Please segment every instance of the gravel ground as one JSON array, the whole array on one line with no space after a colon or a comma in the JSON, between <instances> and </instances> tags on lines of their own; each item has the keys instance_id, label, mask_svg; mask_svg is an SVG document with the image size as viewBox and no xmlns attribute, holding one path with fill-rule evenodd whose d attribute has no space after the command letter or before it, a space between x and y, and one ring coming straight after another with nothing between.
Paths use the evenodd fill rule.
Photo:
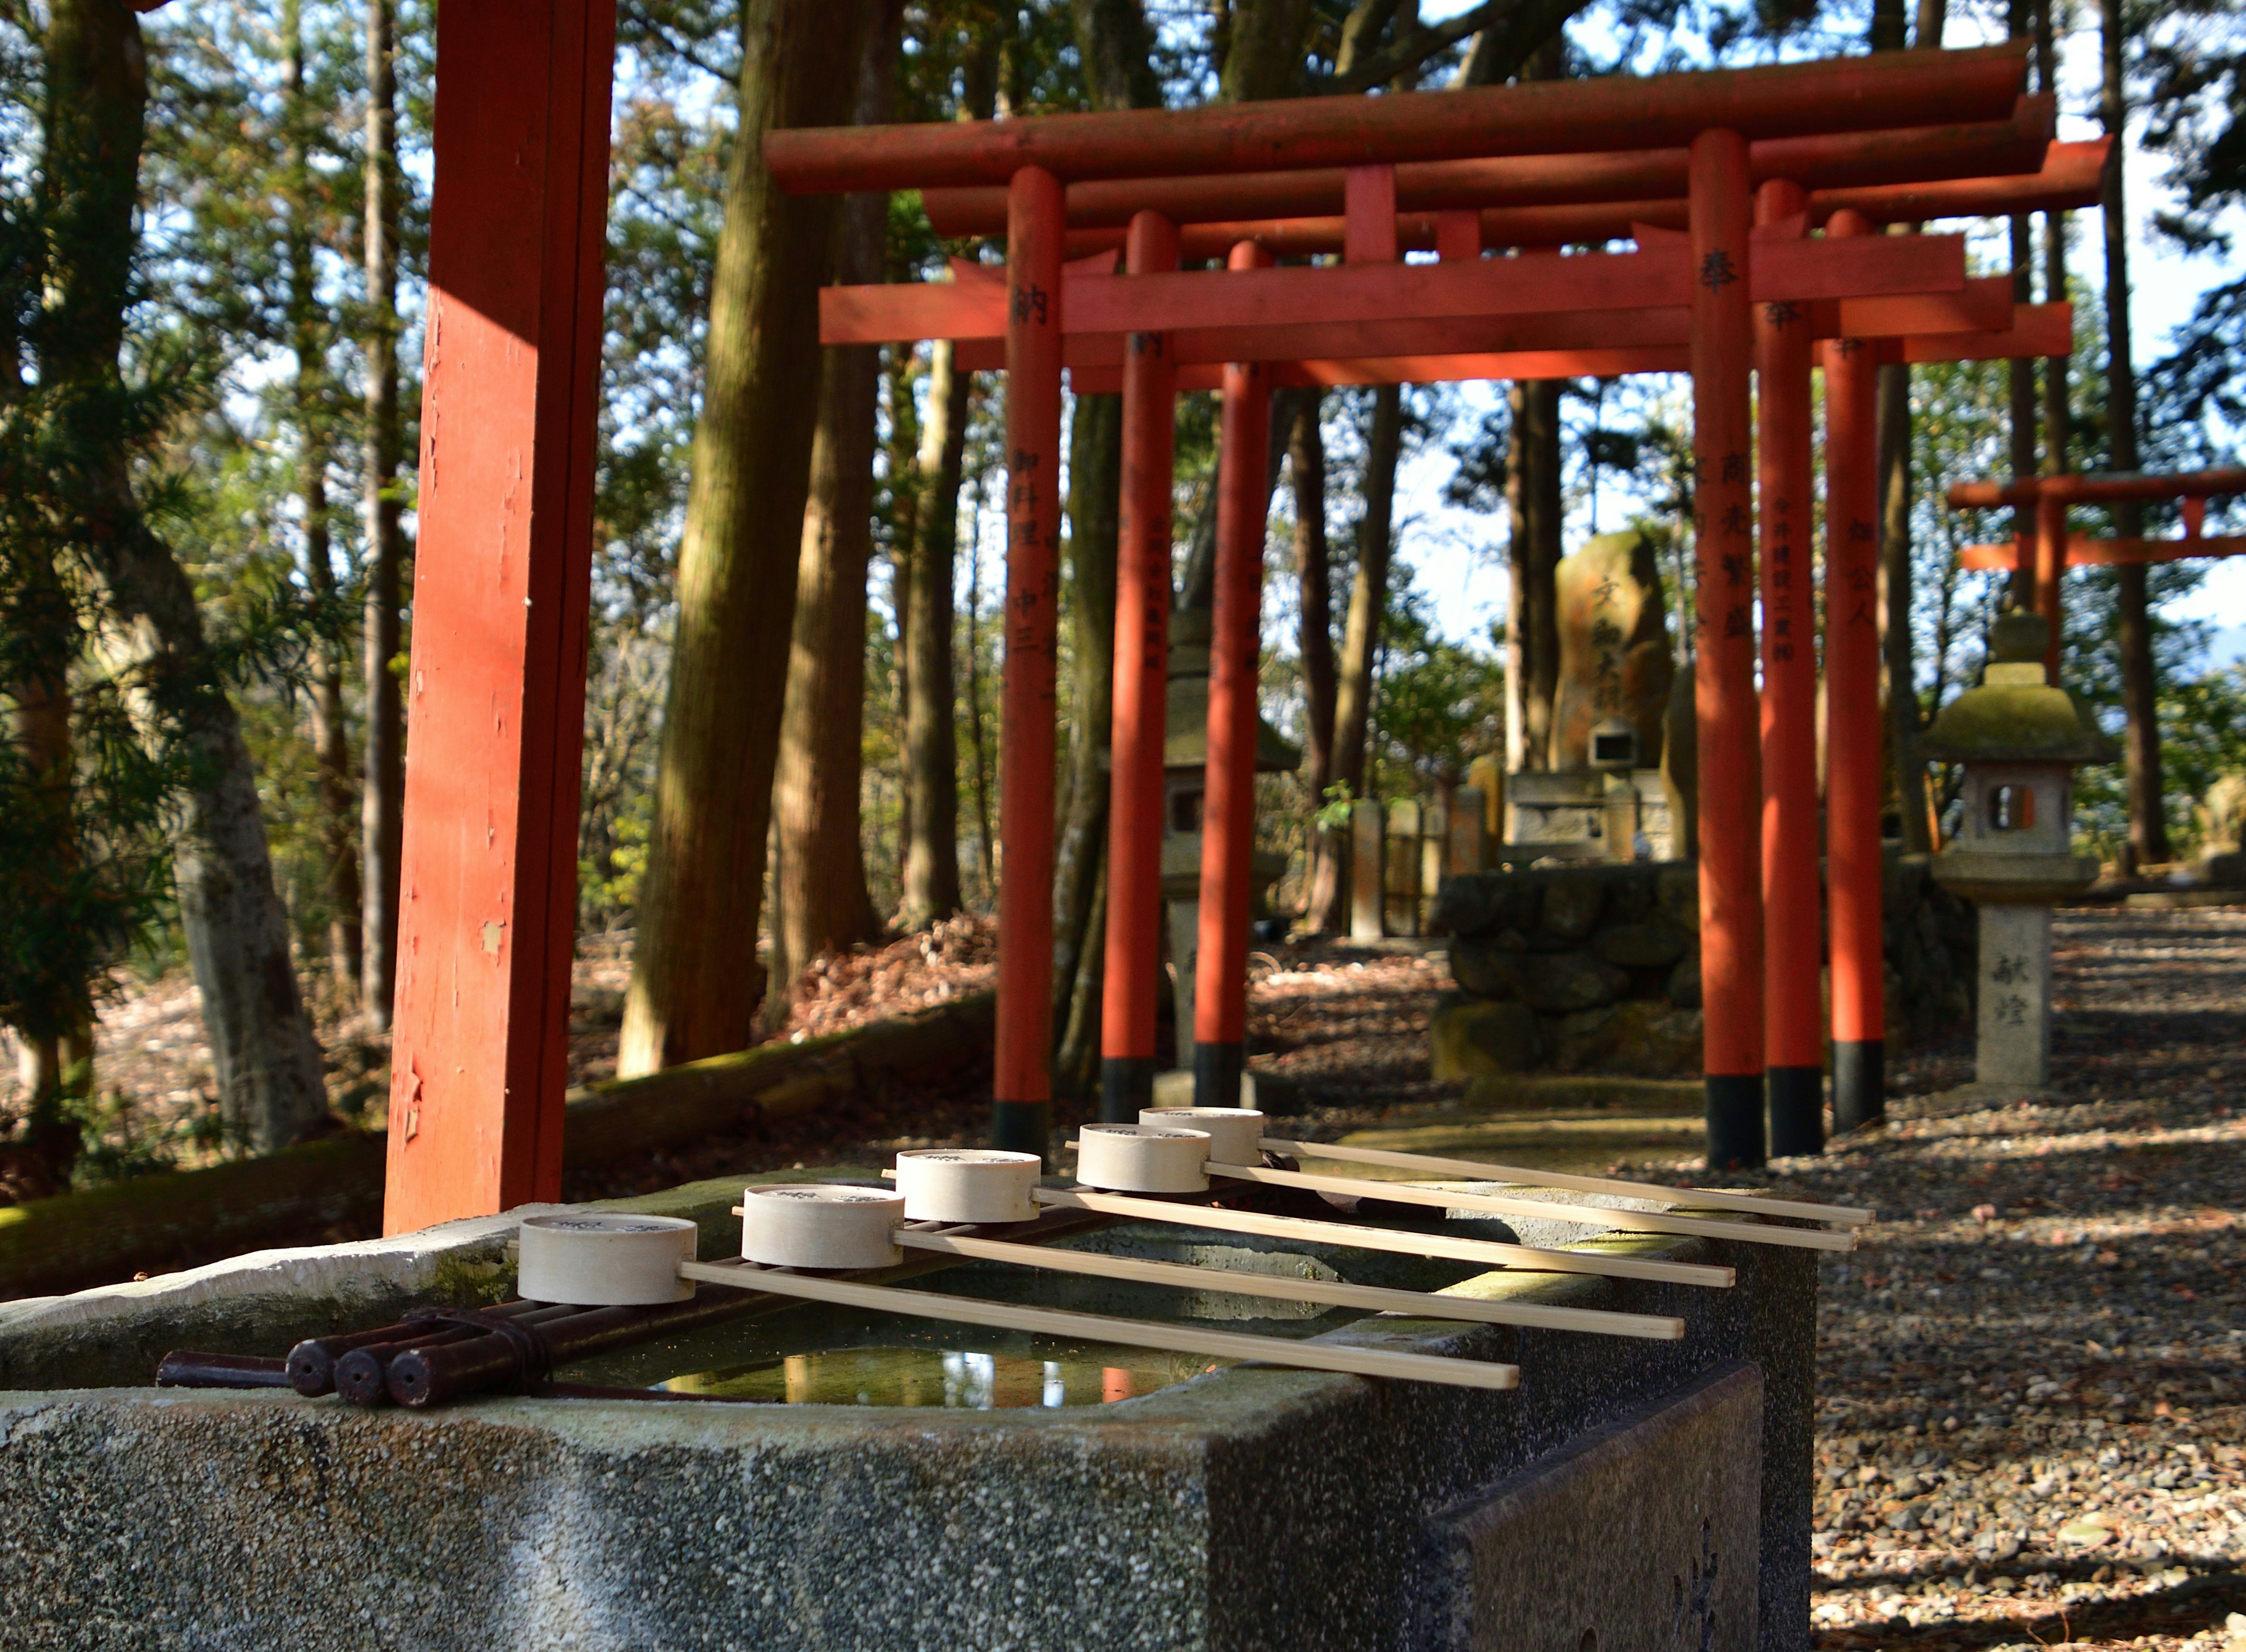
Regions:
<instances>
[{"instance_id":1,"label":"gravel ground","mask_svg":"<svg viewBox=\"0 0 2246 1652\"><path fill-rule=\"evenodd\" d=\"M1816 1623L1819 1649L2246 1648L2246 913L2206 909L2164 914L2084 910L2060 916L2061 1004L2053 1088L2031 1100L1964 1089L1891 1099L1889 1125L1814 1160L1780 1161L1775 1182L1879 1207L1883 1218L1855 1254L1826 1261L1821 1312ZM1965 1071L1968 1050L1923 1056L1919 1070Z\"/></svg>"}]
</instances>

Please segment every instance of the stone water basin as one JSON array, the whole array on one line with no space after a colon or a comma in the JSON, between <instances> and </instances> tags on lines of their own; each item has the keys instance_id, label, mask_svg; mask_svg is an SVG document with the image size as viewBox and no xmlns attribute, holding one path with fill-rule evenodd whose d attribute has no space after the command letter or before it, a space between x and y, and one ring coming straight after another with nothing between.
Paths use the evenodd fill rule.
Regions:
<instances>
[{"instance_id":1,"label":"stone water basin","mask_svg":"<svg viewBox=\"0 0 2246 1652\"><path fill-rule=\"evenodd\" d=\"M968 1329L936 1321L807 1303L580 1362L555 1373L560 1380L779 1403L983 1410L1097 1405L1144 1396L1228 1367L1233 1361L986 1329ZM909 1280L909 1288L1290 1338L1314 1337L1366 1316L1358 1310L1224 1293L1215 1269L1331 1280L1345 1275L1307 1250L1182 1240L1172 1230L1126 1225L1061 1243L1212 1269L1211 1289L1196 1293L977 1261ZM1349 1257L1347 1277L1356 1281L1434 1289L1478 1271L1473 1266L1393 1258L1367 1272L1361 1254Z\"/></svg>"}]
</instances>

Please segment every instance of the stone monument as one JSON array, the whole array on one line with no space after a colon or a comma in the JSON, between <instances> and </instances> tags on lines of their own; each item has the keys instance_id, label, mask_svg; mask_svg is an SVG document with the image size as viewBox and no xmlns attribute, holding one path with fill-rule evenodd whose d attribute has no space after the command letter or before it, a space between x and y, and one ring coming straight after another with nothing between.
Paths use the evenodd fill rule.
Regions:
<instances>
[{"instance_id":1,"label":"stone monument","mask_svg":"<svg viewBox=\"0 0 2246 1652\"><path fill-rule=\"evenodd\" d=\"M2192 867L2193 874L2199 883L2222 887L2246 887L2246 774L2222 774L2209 786L2197 811L2202 835L2200 857Z\"/></svg>"},{"instance_id":2,"label":"stone monument","mask_svg":"<svg viewBox=\"0 0 2246 1652\"><path fill-rule=\"evenodd\" d=\"M1652 542L1643 532L1634 529L1593 538L1559 562L1555 574L1560 660L1549 765L1554 771L1579 770L1592 765L1594 732L1616 718L1637 732L1636 767L1653 770L1660 765L1672 668L1664 596Z\"/></svg>"},{"instance_id":3,"label":"stone monument","mask_svg":"<svg viewBox=\"0 0 2246 1652\"><path fill-rule=\"evenodd\" d=\"M1683 853L1670 794L1661 773L1672 671L1664 597L1650 539L1634 529L1593 538L1561 561L1555 573L1560 664L1548 768L1508 776L1506 792L1507 848L1511 857L1561 860L1675 859Z\"/></svg>"},{"instance_id":4,"label":"stone monument","mask_svg":"<svg viewBox=\"0 0 2246 1652\"><path fill-rule=\"evenodd\" d=\"M2072 843L2072 775L2077 765L2112 763L2119 756L2113 742L2088 722L2066 691L2047 682L2043 660L2048 624L2040 615L2016 610L2001 616L1993 629L1984 684L1961 695L1941 711L1923 745L1925 757L1964 765L1964 818L1958 835L1933 860L1934 875L1946 888L1977 904L1980 924L1977 1078L1984 1084L2039 1087L2048 1082L2052 1016L2052 908L2055 901L2086 889L2099 873L2096 858L2074 854Z\"/></svg>"}]
</instances>

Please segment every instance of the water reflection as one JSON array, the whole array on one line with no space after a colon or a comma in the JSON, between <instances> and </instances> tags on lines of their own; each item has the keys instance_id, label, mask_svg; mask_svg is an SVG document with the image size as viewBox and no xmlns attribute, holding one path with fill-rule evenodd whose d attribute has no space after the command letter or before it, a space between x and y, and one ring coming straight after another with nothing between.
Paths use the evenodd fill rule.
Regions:
<instances>
[{"instance_id":1,"label":"water reflection","mask_svg":"<svg viewBox=\"0 0 2246 1652\"><path fill-rule=\"evenodd\" d=\"M977 1351L888 1346L833 1349L788 1356L776 1360L672 1377L655 1386L670 1391L798 1404L972 1409L1048 1408L1101 1404L1139 1397L1216 1369L1228 1362L1126 1349L1079 1349L1053 1359Z\"/></svg>"}]
</instances>

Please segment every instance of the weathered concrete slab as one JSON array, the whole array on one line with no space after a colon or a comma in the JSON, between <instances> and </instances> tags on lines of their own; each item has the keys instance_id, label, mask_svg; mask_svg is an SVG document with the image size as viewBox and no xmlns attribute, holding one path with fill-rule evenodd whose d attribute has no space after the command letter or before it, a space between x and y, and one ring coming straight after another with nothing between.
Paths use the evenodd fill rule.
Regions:
<instances>
[{"instance_id":1,"label":"weathered concrete slab","mask_svg":"<svg viewBox=\"0 0 2246 1652\"><path fill-rule=\"evenodd\" d=\"M1755 1645L1762 1392L1759 1371L1743 1366L1584 1437L1433 1521L1430 1587L1422 1601L1425 1645L1464 1652L1630 1652L1637 1649L1747 1649Z\"/></svg>"},{"instance_id":2,"label":"weathered concrete slab","mask_svg":"<svg viewBox=\"0 0 2246 1652\"><path fill-rule=\"evenodd\" d=\"M1580 1457L1582 1443L1747 1366L1759 1372L1759 1532L1722 1540L1753 1580L1762 1649L1807 1648L1809 1363L1815 1270L1810 1254L1637 1237L1592 1244L1733 1263L1741 1282L1729 1292L1513 1272L1474 1276L1457 1290L1684 1315L1687 1338L1664 1344L1387 1318L1357 1322L1328 1336L1520 1363L1521 1389L1495 1395L1242 1365L1102 1407L995 1412L590 1400L491 1400L427 1414L355 1410L337 1401L119 1388L0 1394L0 1621L10 1648L249 1647L334 1642L425 1649L1009 1648L1412 1649L1429 1644L1424 1615L1458 1511ZM1021 1276L958 1268L926 1285L989 1296L1025 1288ZM1225 1235L1113 1230L1080 1242L1232 1245ZM1319 1246L1304 1255L1343 1277L1365 1276L1368 1254ZM1587 1577L1613 1567L1615 1542L1569 1551Z\"/></svg>"},{"instance_id":3,"label":"weathered concrete slab","mask_svg":"<svg viewBox=\"0 0 2246 1652\"><path fill-rule=\"evenodd\" d=\"M281 1356L299 1339L344 1325L376 1325L414 1305L466 1307L505 1301L514 1290L514 1236L522 1216L564 1206L525 1206L501 1216L468 1219L410 1234L345 1244L261 1250L194 1268L73 1294L0 1302L0 1389L145 1383L166 1351L180 1348ZM828 1169L718 1179L596 1207L685 1217L703 1223L703 1260L730 1253L728 1212L746 1181L869 1177L868 1170Z\"/></svg>"}]
</instances>

